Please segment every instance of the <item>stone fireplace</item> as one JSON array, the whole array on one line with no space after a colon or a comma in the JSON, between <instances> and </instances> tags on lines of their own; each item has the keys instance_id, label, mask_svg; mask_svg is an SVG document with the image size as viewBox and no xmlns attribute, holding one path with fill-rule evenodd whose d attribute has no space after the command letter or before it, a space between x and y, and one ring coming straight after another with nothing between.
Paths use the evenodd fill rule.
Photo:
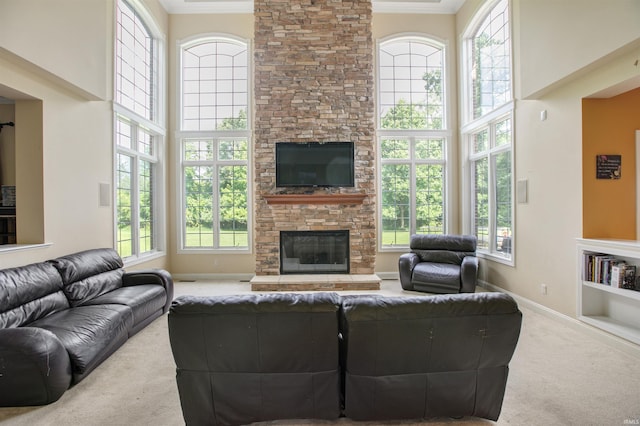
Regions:
<instances>
[{"instance_id":1,"label":"stone fireplace","mask_svg":"<svg viewBox=\"0 0 640 426\"><path fill-rule=\"evenodd\" d=\"M349 234L349 275L374 274L376 247L374 90L373 69L373 44L371 30L371 0L298 0L288 1L254 0L255 30L255 114L254 133L255 225L256 276L280 276L280 232L285 231L325 231L344 230ZM355 186L336 188L278 188L275 181L275 143L280 142L325 142L350 140L355 146Z\"/></svg>"}]
</instances>

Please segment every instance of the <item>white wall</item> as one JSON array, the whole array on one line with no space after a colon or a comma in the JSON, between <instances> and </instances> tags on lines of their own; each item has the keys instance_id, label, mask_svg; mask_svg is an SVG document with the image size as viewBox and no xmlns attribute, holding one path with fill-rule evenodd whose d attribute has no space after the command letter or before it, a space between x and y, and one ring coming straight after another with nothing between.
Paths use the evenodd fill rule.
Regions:
<instances>
[{"instance_id":1,"label":"white wall","mask_svg":"<svg viewBox=\"0 0 640 426\"><path fill-rule=\"evenodd\" d=\"M636 0L518 0L514 2L518 7L519 25L520 43L518 47L521 56L519 73L522 98L535 98L552 89L566 83L567 79L586 73L597 65L602 65L608 62L612 53L620 49L633 49L634 44L637 51L640 34L640 3Z\"/></svg>"},{"instance_id":2,"label":"white wall","mask_svg":"<svg viewBox=\"0 0 640 426\"><path fill-rule=\"evenodd\" d=\"M35 0L3 0L0 15L0 49L18 59L34 66L33 70L54 79L57 84L64 86L89 100L105 100L111 97L110 83L112 58L111 53L112 38L106 36L111 34L113 26L112 13L113 4L111 0L57 0L53 1Z\"/></svg>"},{"instance_id":3,"label":"white wall","mask_svg":"<svg viewBox=\"0 0 640 426\"><path fill-rule=\"evenodd\" d=\"M112 115L109 102L92 102L81 99L76 94L29 69L12 62L0 59L0 84L10 87L27 95L28 99L18 99L16 105L16 184L18 211L18 242L23 243L37 243L30 237L25 240L24 231L32 232L31 225L40 227L40 240L44 232L44 241L53 245L44 249L13 252L0 252L0 266L11 266L46 259L82 249L113 245L112 209L98 207L98 182L111 182L112 176Z\"/></svg>"},{"instance_id":4,"label":"white wall","mask_svg":"<svg viewBox=\"0 0 640 426\"><path fill-rule=\"evenodd\" d=\"M112 92L112 55L114 19L114 0L63 0L49 1L27 0L5 0L0 17L0 95L16 100L16 169L18 208L18 238L20 243L32 243L32 227L23 224L35 223L42 242L50 244L39 248L14 251L0 251L0 267L16 266L43 260L85 249L101 247L113 247L114 237L113 208L99 206L99 183L113 183L113 113L111 104ZM156 0L146 0L152 13L159 14L157 24L166 34L168 18ZM162 259L153 264L163 266Z\"/></svg>"}]
</instances>

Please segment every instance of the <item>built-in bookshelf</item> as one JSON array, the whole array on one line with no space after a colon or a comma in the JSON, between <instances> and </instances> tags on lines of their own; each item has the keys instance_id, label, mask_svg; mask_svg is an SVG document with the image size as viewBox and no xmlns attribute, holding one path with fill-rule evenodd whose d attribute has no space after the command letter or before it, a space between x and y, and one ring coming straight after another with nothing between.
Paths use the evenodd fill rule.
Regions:
<instances>
[{"instance_id":1,"label":"built-in bookshelf","mask_svg":"<svg viewBox=\"0 0 640 426\"><path fill-rule=\"evenodd\" d=\"M624 286L631 287L631 276L627 273L626 281L622 275L618 284L610 285L615 272L614 267L622 267L624 273L625 266L629 266L629 270L635 269L637 274L640 274L640 241L578 239L577 246L578 265L577 314L579 320L640 345L640 292L630 288L620 288Z\"/></svg>"}]
</instances>

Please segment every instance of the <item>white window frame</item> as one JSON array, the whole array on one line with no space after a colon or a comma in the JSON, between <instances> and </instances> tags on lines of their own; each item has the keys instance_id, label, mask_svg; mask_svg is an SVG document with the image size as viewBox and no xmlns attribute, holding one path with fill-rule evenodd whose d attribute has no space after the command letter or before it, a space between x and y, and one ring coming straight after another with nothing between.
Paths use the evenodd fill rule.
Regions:
<instances>
[{"instance_id":1,"label":"white window frame","mask_svg":"<svg viewBox=\"0 0 640 426\"><path fill-rule=\"evenodd\" d=\"M443 234L447 233L450 220L448 220L449 212L449 168L447 163L449 139L447 132L435 132L425 135L424 132L412 131L389 131L379 135L379 145L385 139L400 139L409 141L409 158L403 159L384 159L378 156L378 168L379 172L378 185L378 194L382 195L382 180L380 175L382 172L382 167L387 164L409 165L410 171L409 182L416 182L417 178L416 174L416 170L419 166L426 165L437 165L442 166L444 182L443 183ZM426 139L443 139L443 158L439 159L420 159L416 158L416 141ZM410 211L409 224L409 235L417 233L417 216L416 212L417 206L415 202L417 198L416 186L412 184L408 186L410 191L409 200L409 207ZM380 242L379 247L379 251L384 252L405 252L410 244L384 245ZM383 222L382 200L379 198L379 205L378 220L380 224L378 234L379 241L382 241L383 233L382 220Z\"/></svg>"},{"instance_id":2,"label":"white window frame","mask_svg":"<svg viewBox=\"0 0 640 426\"><path fill-rule=\"evenodd\" d=\"M376 82L378 95L376 105L377 141L377 161L378 225L378 252L405 252L410 244L383 245L383 234L382 183L382 164L410 164L410 181L415 182L416 167L425 164L435 164L442 165L444 178L443 187L443 233L449 233L453 222L450 205L451 195L452 169L449 164L449 157L451 150L452 133L449 126L451 114L450 108L451 104L449 87L449 50L448 43L434 36L422 33L402 33L389 36L377 41L376 56ZM381 45L393 41L402 41L402 39L419 41L442 49L443 120L442 129L434 130L423 129L417 130L389 129L381 129L380 109L381 105L380 92L380 51ZM380 154L382 141L394 137L410 140L410 157L406 159L382 159ZM421 139L443 139L443 159L415 159L415 141ZM413 183L410 187L410 225L409 234L416 234L417 220L415 199L416 189Z\"/></svg>"},{"instance_id":3,"label":"white window frame","mask_svg":"<svg viewBox=\"0 0 640 426\"><path fill-rule=\"evenodd\" d=\"M251 254L253 245L253 193L252 189L253 177L252 168L253 142L252 119L253 99L252 95L253 79L252 45L251 40L224 33L206 33L176 41L177 84L176 89L177 108L176 115L176 121L178 129L175 133L175 140L174 153L179 162L176 168L176 187L177 201L175 211L178 222L176 228L177 254L218 254L222 253ZM227 41L246 45L247 51L247 129L237 130L204 130L190 131L182 129L183 121L183 103L182 99L183 71L183 50L207 40L216 41ZM214 247L185 247L186 232L184 167L192 165L210 165L217 171L220 166L246 164L247 170L247 247L219 247L219 235L214 234ZM231 161L214 159L206 162L185 162L183 145L185 141L196 139L217 141L226 138L244 138L247 142L247 159L242 161L236 160ZM213 218L214 227L218 225L220 211L217 206L218 192L214 191L213 198L215 204L213 212ZM217 177L214 181L214 189L218 183Z\"/></svg>"},{"instance_id":4,"label":"white window frame","mask_svg":"<svg viewBox=\"0 0 640 426\"><path fill-rule=\"evenodd\" d=\"M153 68L155 73L151 96L153 108L151 117L145 117L131 109L117 103L115 93L116 89L117 67L114 66L114 84L113 121L114 146L113 169L114 247L118 248L118 219L117 178L116 174L118 153L133 157L132 182L132 255L123 259L127 266L151 260L166 255L166 221L164 180L165 172L164 145L166 134L165 120L166 104L166 97L163 90L165 80L164 67L166 62L164 54L165 38L151 15L140 0L115 0L114 5L114 27L117 28L117 13L118 1L128 4L143 22L154 41L154 60ZM140 253L139 248L139 236L137 231L139 222L138 208L139 204L138 165L140 159L150 161L153 166L153 222L154 246L151 251ZM117 145L116 127L119 116L131 126L132 149ZM146 155L137 150L138 132L140 128L152 135L154 144L152 149L153 155ZM118 61L116 49L114 47L114 64ZM118 43L115 28L114 33L114 46Z\"/></svg>"},{"instance_id":5,"label":"white window frame","mask_svg":"<svg viewBox=\"0 0 640 426\"><path fill-rule=\"evenodd\" d=\"M472 41L477 32L479 27L500 0L495 0L486 3L475 15L464 33L461 64L463 64L461 77L462 85L462 116L465 124L461 127L462 155L466 159L463 169L463 233L474 234L474 224L475 218L473 196L472 192L474 185L473 161L483 157L488 158L489 176L489 250L477 249L477 256L511 266L515 266L515 243L516 239L515 212L515 193L514 189L515 177L515 110L513 72L513 31L512 6L511 1L507 0L509 17L510 41L510 83L511 99L493 110L473 120L473 89L470 81L471 69ZM509 257L499 250L496 243L497 224L496 219L496 202L495 198L496 184L495 168L493 160L497 154L510 151L511 170L511 244ZM511 119L511 141L510 145L495 146L495 140L494 125L507 118ZM489 128L489 148L482 154L474 154L471 147L473 136L485 128Z\"/></svg>"}]
</instances>

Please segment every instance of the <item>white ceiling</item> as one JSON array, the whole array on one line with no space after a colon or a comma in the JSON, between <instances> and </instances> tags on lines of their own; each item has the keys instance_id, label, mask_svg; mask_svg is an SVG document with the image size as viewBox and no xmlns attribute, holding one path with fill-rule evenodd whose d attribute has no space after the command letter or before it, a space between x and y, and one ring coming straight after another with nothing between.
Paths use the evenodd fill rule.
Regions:
<instances>
[{"instance_id":1,"label":"white ceiling","mask_svg":"<svg viewBox=\"0 0 640 426\"><path fill-rule=\"evenodd\" d=\"M166 11L171 14L227 13L253 13L253 0L160 0ZM373 4L373 11L380 13L420 13L443 14L455 14L459 9L465 0L372 0Z\"/></svg>"}]
</instances>

